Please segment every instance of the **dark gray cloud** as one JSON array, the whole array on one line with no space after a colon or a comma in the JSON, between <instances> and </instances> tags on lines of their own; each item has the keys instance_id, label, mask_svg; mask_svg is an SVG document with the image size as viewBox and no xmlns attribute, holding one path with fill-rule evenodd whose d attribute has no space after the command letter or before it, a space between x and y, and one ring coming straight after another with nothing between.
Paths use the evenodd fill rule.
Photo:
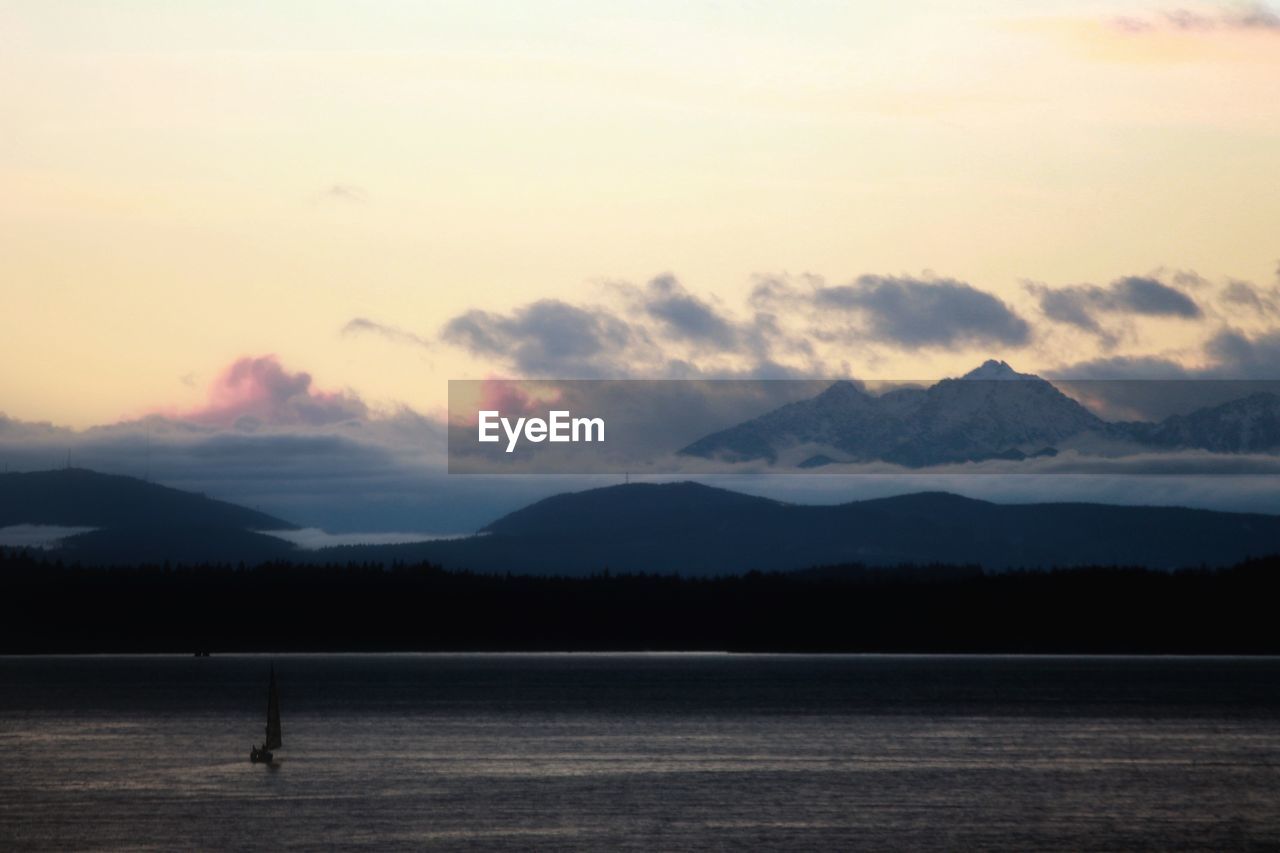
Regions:
<instances>
[{"instance_id":1,"label":"dark gray cloud","mask_svg":"<svg viewBox=\"0 0 1280 853\"><path fill-rule=\"evenodd\" d=\"M1206 345L1206 352L1216 360L1217 365L1207 370L1210 374L1225 378L1254 379L1280 379L1280 331L1272 331L1251 339L1238 330L1227 328L1216 334Z\"/></svg>"},{"instance_id":2,"label":"dark gray cloud","mask_svg":"<svg viewBox=\"0 0 1280 853\"><path fill-rule=\"evenodd\" d=\"M694 294L668 273L641 285L610 283L613 300L597 306L546 299L501 312L474 310L455 316L443 325L438 339L509 368L514 376L554 378L733 378L849 376L874 365L887 349L938 348L959 351L979 347L1006 350L1027 346L1034 339L1031 325L999 297L953 278L864 275L845 285L832 286L814 275L759 277L745 304L751 313L740 319L715 300ZM1134 318L1219 319L1280 309L1280 288L1264 289L1239 280L1216 285L1193 271L1163 269L1157 275L1120 277L1103 287L1089 284L1057 287L1035 282L1024 283L1046 319L1088 331L1104 345L1102 353L1063 368L1082 378L1176 376L1182 370L1177 360L1154 355L1105 358L1106 350L1118 344L1122 332L1132 333ZM349 322L346 333L374 333L411 342L428 340L361 317ZM1215 375L1244 370L1238 360L1221 364Z\"/></svg>"},{"instance_id":3,"label":"dark gray cloud","mask_svg":"<svg viewBox=\"0 0 1280 853\"><path fill-rule=\"evenodd\" d=\"M711 301L694 295L673 276L664 273L641 286L612 281L607 288L616 298L610 306L576 305L554 299L530 303L504 313L472 310L446 321L439 338L449 344L508 365L521 377L564 378L793 378L829 374L803 332L788 328L774 311L756 310L748 319L738 320Z\"/></svg>"},{"instance_id":4,"label":"dark gray cloud","mask_svg":"<svg viewBox=\"0 0 1280 853\"><path fill-rule=\"evenodd\" d=\"M1201 307L1187 294L1154 278L1141 276L1129 276L1115 280L1105 288L1092 285L1078 285L1056 288L1037 283L1028 283L1026 287L1038 300L1041 311L1049 320L1073 326L1096 335L1106 344L1111 345L1118 339L1115 331L1103 325L1099 315L1119 315L1195 319L1204 316ZM1187 281L1190 274L1180 273L1181 280ZM1203 279L1195 276L1195 287Z\"/></svg>"},{"instance_id":5,"label":"dark gray cloud","mask_svg":"<svg viewBox=\"0 0 1280 853\"><path fill-rule=\"evenodd\" d=\"M497 357L510 361L525 376L592 378L625 374L622 358L628 347L645 342L632 326L604 309L579 307L559 300L548 299L530 303L506 315L473 309L448 321L440 332L443 340L480 356Z\"/></svg>"},{"instance_id":6,"label":"dark gray cloud","mask_svg":"<svg viewBox=\"0 0 1280 853\"><path fill-rule=\"evenodd\" d=\"M813 300L818 309L861 312L866 318L865 326L855 332L859 336L900 346L951 347L974 344L1024 345L1030 338L1030 326L1006 304L995 296L953 279L919 279L864 275L849 285L817 288Z\"/></svg>"},{"instance_id":7,"label":"dark gray cloud","mask_svg":"<svg viewBox=\"0 0 1280 853\"><path fill-rule=\"evenodd\" d=\"M670 273L651 279L644 294L643 303L644 309L649 316L661 322L665 330L670 336L697 344L707 344L724 349L732 349L739 344L738 331L733 323L719 313L707 302L691 295Z\"/></svg>"},{"instance_id":8,"label":"dark gray cloud","mask_svg":"<svg viewBox=\"0 0 1280 853\"><path fill-rule=\"evenodd\" d=\"M1196 318L1203 315L1197 303L1184 293L1153 278L1134 276L1129 276L1112 283L1106 293L1114 306L1109 310L1128 310L1134 313L1151 316L1173 316L1185 318Z\"/></svg>"},{"instance_id":9,"label":"dark gray cloud","mask_svg":"<svg viewBox=\"0 0 1280 853\"><path fill-rule=\"evenodd\" d=\"M1102 328L1091 312L1088 299L1076 288L1055 289L1036 285L1040 307L1045 316L1054 321L1075 326L1104 338L1114 343L1114 336Z\"/></svg>"},{"instance_id":10,"label":"dark gray cloud","mask_svg":"<svg viewBox=\"0 0 1280 853\"><path fill-rule=\"evenodd\" d=\"M856 343L878 343L898 348L982 345L1023 346L1032 338L1029 324L999 298L954 279L917 279L864 275L848 286L829 287L816 276L761 279L747 301L751 314L740 320L713 300L692 293L668 273L639 286L613 281L607 287L619 300L605 305L582 305L549 298L501 312L473 309L445 321L436 339L481 357L495 359L523 377L586 378L736 378L836 376L848 374L848 363L827 364L815 342L840 343L842 358L849 358ZM429 345L432 340L365 318L353 318L344 328L344 334L374 333L400 342Z\"/></svg>"},{"instance_id":11,"label":"dark gray cloud","mask_svg":"<svg viewBox=\"0 0 1280 853\"><path fill-rule=\"evenodd\" d=\"M1045 371L1041 374L1046 378L1088 380L1117 380L1184 379L1190 377L1189 371L1177 362L1160 356L1113 356L1087 360Z\"/></svg>"},{"instance_id":12,"label":"dark gray cloud","mask_svg":"<svg viewBox=\"0 0 1280 853\"><path fill-rule=\"evenodd\" d=\"M669 273L653 278L643 289L620 283L612 286L623 295L631 316L639 316L656 322L651 338L686 346L690 356L744 356L756 365L745 372L751 376L795 374L798 369L785 367L777 362L778 356L791 356L804 360L810 373L815 366L816 358L812 345L805 335L788 328L783 317L757 300L749 300L748 305L756 309L749 318L739 320L712 301L694 295ZM684 364L679 368L671 359L667 376L706 375L686 359L679 359ZM734 375L743 375L742 370L728 371ZM722 368L716 374L726 375ZM799 306L787 306L793 311Z\"/></svg>"},{"instance_id":13,"label":"dark gray cloud","mask_svg":"<svg viewBox=\"0 0 1280 853\"><path fill-rule=\"evenodd\" d=\"M1091 359L1042 371L1042 375L1055 379L1110 380L1171 379L1280 380L1280 331L1272 331L1253 338L1236 329L1224 328L1211 337L1204 347L1205 365L1189 368L1170 358L1158 356L1120 356Z\"/></svg>"}]
</instances>

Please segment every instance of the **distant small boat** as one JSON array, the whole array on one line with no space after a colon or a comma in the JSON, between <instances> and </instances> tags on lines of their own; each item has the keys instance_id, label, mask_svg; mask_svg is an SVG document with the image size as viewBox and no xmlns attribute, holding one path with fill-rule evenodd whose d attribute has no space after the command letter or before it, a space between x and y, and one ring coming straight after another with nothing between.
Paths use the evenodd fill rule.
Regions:
<instances>
[{"instance_id":1,"label":"distant small boat","mask_svg":"<svg viewBox=\"0 0 1280 853\"><path fill-rule=\"evenodd\" d=\"M250 760L254 763L269 763L274 759L271 750L282 747L278 692L273 664L271 668L268 695L267 719L265 740L262 747L251 747Z\"/></svg>"},{"instance_id":2,"label":"distant small boat","mask_svg":"<svg viewBox=\"0 0 1280 853\"><path fill-rule=\"evenodd\" d=\"M198 650L194 653L194 657L200 658L205 657L210 657L210 652L206 650Z\"/></svg>"}]
</instances>

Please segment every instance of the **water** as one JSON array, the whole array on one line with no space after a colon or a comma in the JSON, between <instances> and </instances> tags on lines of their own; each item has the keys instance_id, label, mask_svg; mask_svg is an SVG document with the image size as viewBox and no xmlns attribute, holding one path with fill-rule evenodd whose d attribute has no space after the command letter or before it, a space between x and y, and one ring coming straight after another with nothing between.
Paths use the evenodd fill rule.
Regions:
<instances>
[{"instance_id":1,"label":"water","mask_svg":"<svg viewBox=\"0 0 1280 853\"><path fill-rule=\"evenodd\" d=\"M1251 849L1280 846L1280 659L1241 659L666 655L285 655L277 656L0 658L0 848L181 849L360 846L377 849L919 849ZM268 665L273 660L280 683L284 744L273 767L249 764L250 742L263 736Z\"/></svg>"}]
</instances>

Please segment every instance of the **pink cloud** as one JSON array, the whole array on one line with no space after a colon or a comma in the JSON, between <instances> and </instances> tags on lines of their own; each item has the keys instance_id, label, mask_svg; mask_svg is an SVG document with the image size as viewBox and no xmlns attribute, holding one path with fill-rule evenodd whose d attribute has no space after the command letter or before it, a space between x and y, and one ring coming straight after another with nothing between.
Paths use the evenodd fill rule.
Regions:
<instances>
[{"instance_id":1,"label":"pink cloud","mask_svg":"<svg viewBox=\"0 0 1280 853\"><path fill-rule=\"evenodd\" d=\"M367 417L367 408L359 398L348 392L319 391L313 388L311 374L304 372L290 372L282 366L275 355L239 358L219 375L209 387L207 403L195 409L167 414L178 419L213 426L250 428L260 424L302 426L317 426Z\"/></svg>"},{"instance_id":2,"label":"pink cloud","mask_svg":"<svg viewBox=\"0 0 1280 853\"><path fill-rule=\"evenodd\" d=\"M478 420L478 412L482 410L499 410L504 417L513 418L545 415L548 407L563 404L566 397L564 389L551 382L543 380L518 380L487 378L481 381L461 383L458 388L451 388L450 401L450 423L455 426L474 427Z\"/></svg>"}]
</instances>

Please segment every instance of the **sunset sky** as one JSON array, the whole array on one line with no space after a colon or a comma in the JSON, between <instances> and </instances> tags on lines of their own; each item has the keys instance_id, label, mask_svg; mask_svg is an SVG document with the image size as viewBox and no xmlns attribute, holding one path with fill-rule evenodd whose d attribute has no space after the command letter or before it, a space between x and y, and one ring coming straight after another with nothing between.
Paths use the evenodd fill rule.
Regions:
<instances>
[{"instance_id":1,"label":"sunset sky","mask_svg":"<svg viewBox=\"0 0 1280 853\"><path fill-rule=\"evenodd\" d=\"M0 268L5 296L0 321L2 410L11 418L79 427L208 405L211 383L237 359L274 354L285 369L310 373L317 388L357 395L370 406L439 410L448 377L588 373L769 375L936 376L967 369L989 354L1041 372L1102 358L1155 357L1194 367L1214 363L1209 345L1226 330L1262 344L1274 329L1280 207L1280 17L1265 6L1054 2L960 3L305 3L97 2L0 3ZM1029 327L1025 335L972 327L903 339L879 307L892 296L923 325L966 314L926 289L941 280L989 294ZM1125 276L1147 277L1188 294L1196 314L1134 310L1107 288ZM719 328L709 340L694 340L652 304L665 293ZM554 353L557 325L608 337L613 319L628 325L625 342L583 340L569 347L594 368ZM1097 310L1076 322L1045 316L1045 289L1073 288L1065 298ZM851 285L865 299L834 320L813 294ZM927 288L878 295L856 281L865 276ZM788 290L790 299L763 306L750 297L763 281Z\"/></svg>"}]
</instances>

